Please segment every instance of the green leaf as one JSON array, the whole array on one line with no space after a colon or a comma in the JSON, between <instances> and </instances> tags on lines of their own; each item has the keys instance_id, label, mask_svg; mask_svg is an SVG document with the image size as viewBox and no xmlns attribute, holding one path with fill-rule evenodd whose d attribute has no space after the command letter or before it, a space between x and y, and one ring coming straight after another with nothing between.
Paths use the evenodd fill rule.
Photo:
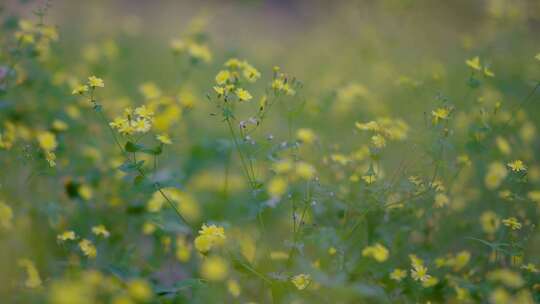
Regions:
<instances>
[{"instance_id":1,"label":"green leaf","mask_svg":"<svg viewBox=\"0 0 540 304\"><path fill-rule=\"evenodd\" d=\"M137 144L130 141L128 141L125 145L125 151L133 153L139 152L152 155L160 155L162 152L162 146L161 144L157 146L152 148L148 148L141 144Z\"/></svg>"},{"instance_id":2,"label":"green leaf","mask_svg":"<svg viewBox=\"0 0 540 304\"><path fill-rule=\"evenodd\" d=\"M135 163L128 161L124 162L118 169L124 172L128 173L137 171L142 168L143 165L145 161L143 160L141 160Z\"/></svg>"},{"instance_id":3,"label":"green leaf","mask_svg":"<svg viewBox=\"0 0 540 304\"><path fill-rule=\"evenodd\" d=\"M152 155L160 155L162 152L162 145L159 145L153 148L145 148L140 151L143 153L144 153Z\"/></svg>"},{"instance_id":4,"label":"green leaf","mask_svg":"<svg viewBox=\"0 0 540 304\"><path fill-rule=\"evenodd\" d=\"M144 146L137 144L134 143L130 141L128 141L125 145L125 150L128 152L138 152L145 148L144 147Z\"/></svg>"}]
</instances>

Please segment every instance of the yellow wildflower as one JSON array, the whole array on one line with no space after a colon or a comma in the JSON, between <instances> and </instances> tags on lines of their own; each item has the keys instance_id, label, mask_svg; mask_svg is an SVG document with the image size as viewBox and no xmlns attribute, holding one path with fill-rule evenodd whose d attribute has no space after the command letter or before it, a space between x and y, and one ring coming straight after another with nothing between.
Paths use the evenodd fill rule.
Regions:
<instances>
[{"instance_id":1,"label":"yellow wildflower","mask_svg":"<svg viewBox=\"0 0 540 304\"><path fill-rule=\"evenodd\" d=\"M84 255L90 258L94 258L97 256L97 252L96 248L93 243L90 240L84 239L79 242L79 246Z\"/></svg>"},{"instance_id":2,"label":"yellow wildflower","mask_svg":"<svg viewBox=\"0 0 540 304\"><path fill-rule=\"evenodd\" d=\"M308 287L311 282L311 276L308 274L300 274L293 276L291 279L291 281L295 286L298 290L303 290Z\"/></svg>"},{"instance_id":3,"label":"yellow wildflower","mask_svg":"<svg viewBox=\"0 0 540 304\"><path fill-rule=\"evenodd\" d=\"M445 107L440 107L442 108L437 108L437 109L432 111L433 121L435 124L439 122L439 120L444 120L448 119L451 111L449 108Z\"/></svg>"},{"instance_id":4,"label":"yellow wildflower","mask_svg":"<svg viewBox=\"0 0 540 304\"><path fill-rule=\"evenodd\" d=\"M102 237L107 238L110 236L110 232L108 231L104 225L100 225L92 227L92 231L95 235L100 236L104 236Z\"/></svg>"},{"instance_id":5,"label":"yellow wildflower","mask_svg":"<svg viewBox=\"0 0 540 304\"><path fill-rule=\"evenodd\" d=\"M100 78L95 77L97 76L92 76L88 77L88 86L92 88L100 87L104 87L104 81Z\"/></svg>"},{"instance_id":6,"label":"yellow wildflower","mask_svg":"<svg viewBox=\"0 0 540 304\"><path fill-rule=\"evenodd\" d=\"M252 99L252 95L246 90L241 88L238 88L235 92L236 96L238 97L239 101L248 101Z\"/></svg>"},{"instance_id":7,"label":"yellow wildflower","mask_svg":"<svg viewBox=\"0 0 540 304\"><path fill-rule=\"evenodd\" d=\"M223 70L219 72L218 73L215 78L215 80L218 85L222 85L226 83L230 79L232 75L231 74L228 70Z\"/></svg>"},{"instance_id":8,"label":"yellow wildflower","mask_svg":"<svg viewBox=\"0 0 540 304\"><path fill-rule=\"evenodd\" d=\"M389 256L389 252L388 249L379 243L374 244L376 245L369 246L363 249L362 254L364 256L366 256L374 258L377 262L383 262L387 260Z\"/></svg>"},{"instance_id":9,"label":"yellow wildflower","mask_svg":"<svg viewBox=\"0 0 540 304\"><path fill-rule=\"evenodd\" d=\"M77 237L76 233L74 231L68 230L69 231L64 231L64 232L58 235L57 236L57 240L61 242L67 241L70 240L75 240Z\"/></svg>"},{"instance_id":10,"label":"yellow wildflower","mask_svg":"<svg viewBox=\"0 0 540 304\"><path fill-rule=\"evenodd\" d=\"M88 91L89 88L88 85L78 84L80 85L75 86L75 87L72 92L72 95L81 95Z\"/></svg>"},{"instance_id":11,"label":"yellow wildflower","mask_svg":"<svg viewBox=\"0 0 540 304\"><path fill-rule=\"evenodd\" d=\"M522 224L518 221L518 219L514 217L510 217L502 220L503 225L504 225L511 228L513 230L518 230L522 228Z\"/></svg>"},{"instance_id":12,"label":"yellow wildflower","mask_svg":"<svg viewBox=\"0 0 540 304\"><path fill-rule=\"evenodd\" d=\"M414 280L422 282L424 282L428 281L431 277L431 276L427 274L427 269L425 266L421 265L413 265L413 269L411 271L411 276Z\"/></svg>"},{"instance_id":13,"label":"yellow wildflower","mask_svg":"<svg viewBox=\"0 0 540 304\"><path fill-rule=\"evenodd\" d=\"M407 271L402 269L396 268L390 273L390 277L391 279L399 282L400 281L406 277L407 277Z\"/></svg>"},{"instance_id":14,"label":"yellow wildflower","mask_svg":"<svg viewBox=\"0 0 540 304\"><path fill-rule=\"evenodd\" d=\"M204 253L210 251L213 247L220 246L224 244L226 238L225 233L223 228L215 225L209 225L203 224L202 228L199 231L199 236L196 237L194 241L195 247L199 252Z\"/></svg>"},{"instance_id":15,"label":"yellow wildflower","mask_svg":"<svg viewBox=\"0 0 540 304\"><path fill-rule=\"evenodd\" d=\"M157 135L156 138L161 143L169 145L172 144L172 140L170 138L167 134L159 134L161 135Z\"/></svg>"},{"instance_id":16,"label":"yellow wildflower","mask_svg":"<svg viewBox=\"0 0 540 304\"><path fill-rule=\"evenodd\" d=\"M537 273L540 272L537 267L533 264L531 263L527 263L529 264L523 265L522 264L521 269L523 269L533 273Z\"/></svg>"},{"instance_id":17,"label":"yellow wildflower","mask_svg":"<svg viewBox=\"0 0 540 304\"><path fill-rule=\"evenodd\" d=\"M527 168L526 167L523 162L524 161L519 160L515 160L513 161L508 163L507 166L511 168L512 171L517 172L526 171Z\"/></svg>"},{"instance_id":18,"label":"yellow wildflower","mask_svg":"<svg viewBox=\"0 0 540 304\"><path fill-rule=\"evenodd\" d=\"M480 62L480 58L477 56L471 59L466 60L466 65L475 70L482 71L482 68Z\"/></svg>"}]
</instances>

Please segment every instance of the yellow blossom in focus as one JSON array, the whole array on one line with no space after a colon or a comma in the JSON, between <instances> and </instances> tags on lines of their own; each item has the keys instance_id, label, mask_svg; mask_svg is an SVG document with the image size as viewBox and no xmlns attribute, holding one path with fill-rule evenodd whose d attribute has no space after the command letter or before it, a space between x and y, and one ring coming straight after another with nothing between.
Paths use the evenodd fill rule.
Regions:
<instances>
[{"instance_id":1,"label":"yellow blossom in focus","mask_svg":"<svg viewBox=\"0 0 540 304\"><path fill-rule=\"evenodd\" d=\"M524 161L518 160L514 160L514 161L507 163L508 167L510 167L512 171L517 172L526 171L526 167L523 162Z\"/></svg>"},{"instance_id":2,"label":"yellow blossom in focus","mask_svg":"<svg viewBox=\"0 0 540 304\"><path fill-rule=\"evenodd\" d=\"M432 111L433 121L434 124L438 123L441 120L447 120L449 117L451 111L450 109L446 107L441 107L443 108L437 108L437 109Z\"/></svg>"},{"instance_id":3,"label":"yellow blossom in focus","mask_svg":"<svg viewBox=\"0 0 540 304\"><path fill-rule=\"evenodd\" d=\"M104 87L104 81L100 78L95 77L97 76L92 76L88 77L88 86L92 88L99 87Z\"/></svg>"},{"instance_id":4,"label":"yellow blossom in focus","mask_svg":"<svg viewBox=\"0 0 540 304\"><path fill-rule=\"evenodd\" d=\"M217 96L221 96L225 94L225 88L220 86L215 86L213 87L214 91L219 95Z\"/></svg>"},{"instance_id":5,"label":"yellow blossom in focus","mask_svg":"<svg viewBox=\"0 0 540 304\"><path fill-rule=\"evenodd\" d=\"M511 228L513 230L518 230L522 228L522 224L514 217L510 217L502 220L503 225L504 225Z\"/></svg>"},{"instance_id":6,"label":"yellow blossom in focus","mask_svg":"<svg viewBox=\"0 0 540 304\"><path fill-rule=\"evenodd\" d=\"M199 235L195 238L194 243L195 247L199 252L204 253L210 251L213 247L220 246L224 244L226 238L225 233L223 228L215 225L209 225L203 224L202 228L199 231Z\"/></svg>"},{"instance_id":7,"label":"yellow blossom in focus","mask_svg":"<svg viewBox=\"0 0 540 304\"><path fill-rule=\"evenodd\" d=\"M37 139L40 146L44 151L50 151L48 152L55 150L58 144L56 140L56 136L51 132L46 131L42 131L37 134Z\"/></svg>"},{"instance_id":8,"label":"yellow blossom in focus","mask_svg":"<svg viewBox=\"0 0 540 304\"><path fill-rule=\"evenodd\" d=\"M238 88L235 92L236 96L238 97L239 101L248 101L252 99L252 95L246 90L241 88Z\"/></svg>"},{"instance_id":9,"label":"yellow blossom in focus","mask_svg":"<svg viewBox=\"0 0 540 304\"><path fill-rule=\"evenodd\" d=\"M298 290L303 290L310 285L311 281L311 276L308 274L300 274L293 276L291 279L291 281Z\"/></svg>"},{"instance_id":10,"label":"yellow blossom in focus","mask_svg":"<svg viewBox=\"0 0 540 304\"><path fill-rule=\"evenodd\" d=\"M219 72L218 73L215 78L215 80L218 85L222 85L226 83L231 77L231 73L227 70L223 70Z\"/></svg>"},{"instance_id":11,"label":"yellow blossom in focus","mask_svg":"<svg viewBox=\"0 0 540 304\"><path fill-rule=\"evenodd\" d=\"M431 276L427 274L427 269L425 266L421 265L413 265L413 269L411 271L411 276L414 280L422 282L424 282L428 281L431 277Z\"/></svg>"}]
</instances>

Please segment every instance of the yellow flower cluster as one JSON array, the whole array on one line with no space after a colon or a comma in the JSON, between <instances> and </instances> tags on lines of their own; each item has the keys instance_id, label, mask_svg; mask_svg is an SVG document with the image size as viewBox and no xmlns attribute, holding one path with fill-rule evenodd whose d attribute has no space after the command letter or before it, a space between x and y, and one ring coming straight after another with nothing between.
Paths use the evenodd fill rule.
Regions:
<instances>
[{"instance_id":1,"label":"yellow flower cluster","mask_svg":"<svg viewBox=\"0 0 540 304\"><path fill-rule=\"evenodd\" d=\"M250 92L240 86L242 78L248 82L256 82L261 76L259 71L246 61L241 61L235 58L227 60L224 65L226 69L219 71L215 77L216 86L213 88L219 98L224 97L222 98L228 99L231 92L233 91L238 101L242 102L251 100L253 98Z\"/></svg>"},{"instance_id":2,"label":"yellow flower cluster","mask_svg":"<svg viewBox=\"0 0 540 304\"><path fill-rule=\"evenodd\" d=\"M125 109L122 116L118 116L111 122L109 124L111 127L117 129L120 134L125 135L131 135L135 133L146 133L152 128L153 116L155 114L144 105L139 107L134 110L130 108Z\"/></svg>"},{"instance_id":3,"label":"yellow flower cluster","mask_svg":"<svg viewBox=\"0 0 540 304\"><path fill-rule=\"evenodd\" d=\"M40 57L48 57L50 54L50 47L51 43L57 41L59 37L56 27L52 26L45 25L41 23L37 24L31 21L26 19L19 20L19 29L15 33L15 37L21 44L26 45L33 45Z\"/></svg>"},{"instance_id":4,"label":"yellow flower cluster","mask_svg":"<svg viewBox=\"0 0 540 304\"><path fill-rule=\"evenodd\" d=\"M216 247L222 246L225 242L226 238L224 228L214 225L209 225L203 224L202 228L199 231L199 235L195 238L194 243L195 247L199 252L203 253L207 253L212 249Z\"/></svg>"}]
</instances>

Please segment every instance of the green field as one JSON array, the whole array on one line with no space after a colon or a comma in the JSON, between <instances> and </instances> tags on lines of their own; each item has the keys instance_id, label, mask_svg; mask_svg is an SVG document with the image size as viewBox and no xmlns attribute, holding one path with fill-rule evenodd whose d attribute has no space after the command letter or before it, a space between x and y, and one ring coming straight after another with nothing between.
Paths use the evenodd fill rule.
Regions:
<instances>
[{"instance_id":1,"label":"green field","mask_svg":"<svg viewBox=\"0 0 540 304\"><path fill-rule=\"evenodd\" d=\"M74 304L201 303L540 303L540 43L540 2L536 0L384 0L374 1L272 0L142 1L6 0L0 3L0 303Z\"/></svg>"}]
</instances>

